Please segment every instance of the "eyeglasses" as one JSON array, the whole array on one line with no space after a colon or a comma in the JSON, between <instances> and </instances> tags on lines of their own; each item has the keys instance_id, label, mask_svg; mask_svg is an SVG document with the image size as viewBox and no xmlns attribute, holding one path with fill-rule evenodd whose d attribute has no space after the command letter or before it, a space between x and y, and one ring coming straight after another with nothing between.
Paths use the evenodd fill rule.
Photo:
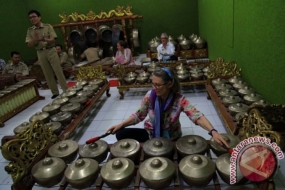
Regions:
<instances>
[{"instance_id":1,"label":"eyeglasses","mask_svg":"<svg viewBox=\"0 0 285 190\"><path fill-rule=\"evenodd\" d=\"M161 84L156 84L152 83L152 86L155 88L159 88L163 86L164 84L165 86L165 83Z\"/></svg>"},{"instance_id":2,"label":"eyeglasses","mask_svg":"<svg viewBox=\"0 0 285 190\"><path fill-rule=\"evenodd\" d=\"M161 37L161 39L169 39L166 37Z\"/></svg>"},{"instance_id":3,"label":"eyeglasses","mask_svg":"<svg viewBox=\"0 0 285 190\"><path fill-rule=\"evenodd\" d=\"M39 16L30 16L29 19L32 19L37 17Z\"/></svg>"}]
</instances>

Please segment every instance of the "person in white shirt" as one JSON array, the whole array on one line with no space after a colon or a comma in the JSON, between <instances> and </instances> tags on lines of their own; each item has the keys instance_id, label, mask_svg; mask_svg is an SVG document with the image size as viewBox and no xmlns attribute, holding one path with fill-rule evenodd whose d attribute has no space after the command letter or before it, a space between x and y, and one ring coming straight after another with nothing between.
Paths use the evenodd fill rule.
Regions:
<instances>
[{"instance_id":1,"label":"person in white shirt","mask_svg":"<svg viewBox=\"0 0 285 190\"><path fill-rule=\"evenodd\" d=\"M170 57L174 55L175 51L175 47L172 43L168 41L168 35L166 33L162 33L161 36L161 42L162 42L157 48L157 56L159 57L157 57L159 61L165 61L169 59L170 59Z\"/></svg>"}]
</instances>

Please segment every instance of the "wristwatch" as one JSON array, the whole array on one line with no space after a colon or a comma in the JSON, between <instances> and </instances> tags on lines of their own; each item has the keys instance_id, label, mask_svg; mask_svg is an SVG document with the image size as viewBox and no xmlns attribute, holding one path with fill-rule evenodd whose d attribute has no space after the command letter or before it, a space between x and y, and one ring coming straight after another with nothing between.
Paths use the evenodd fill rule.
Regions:
<instances>
[{"instance_id":1,"label":"wristwatch","mask_svg":"<svg viewBox=\"0 0 285 190\"><path fill-rule=\"evenodd\" d=\"M212 133L214 131L219 132L217 130L213 128L213 129L210 130L208 134L211 136L213 136Z\"/></svg>"}]
</instances>

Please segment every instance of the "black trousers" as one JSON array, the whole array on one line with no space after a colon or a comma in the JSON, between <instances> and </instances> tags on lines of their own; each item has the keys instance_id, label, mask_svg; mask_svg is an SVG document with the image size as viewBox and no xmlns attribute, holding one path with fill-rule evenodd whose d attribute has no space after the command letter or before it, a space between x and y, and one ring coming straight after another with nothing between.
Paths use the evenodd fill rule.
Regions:
<instances>
[{"instance_id":1,"label":"black trousers","mask_svg":"<svg viewBox=\"0 0 285 190\"><path fill-rule=\"evenodd\" d=\"M138 141L139 142L144 142L148 140L149 140L149 136L148 132L144 129L136 128L123 128L116 132L116 137L118 141L124 139L133 139Z\"/></svg>"}]
</instances>

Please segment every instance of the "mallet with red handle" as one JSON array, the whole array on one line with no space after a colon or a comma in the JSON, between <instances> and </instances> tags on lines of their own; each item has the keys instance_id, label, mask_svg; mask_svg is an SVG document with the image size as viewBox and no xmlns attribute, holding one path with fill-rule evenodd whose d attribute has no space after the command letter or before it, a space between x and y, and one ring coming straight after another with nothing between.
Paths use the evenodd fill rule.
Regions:
<instances>
[{"instance_id":1,"label":"mallet with red handle","mask_svg":"<svg viewBox=\"0 0 285 190\"><path fill-rule=\"evenodd\" d=\"M86 141L86 144L90 144L95 142L102 138L103 138L111 134L111 132L107 133L106 133L100 136L97 136L90 139Z\"/></svg>"}]
</instances>

